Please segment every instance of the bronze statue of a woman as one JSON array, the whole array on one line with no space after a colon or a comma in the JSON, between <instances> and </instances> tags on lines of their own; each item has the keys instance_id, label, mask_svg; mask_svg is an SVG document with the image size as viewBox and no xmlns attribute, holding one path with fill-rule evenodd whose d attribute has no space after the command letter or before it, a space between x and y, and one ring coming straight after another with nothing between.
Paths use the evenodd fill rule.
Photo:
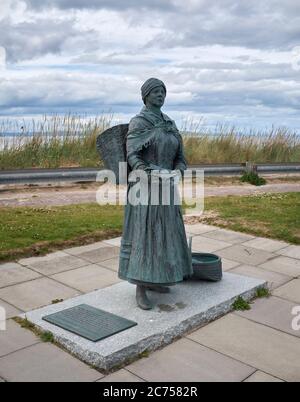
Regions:
<instances>
[{"instance_id":1,"label":"bronze statue of a woman","mask_svg":"<svg viewBox=\"0 0 300 402\"><path fill-rule=\"evenodd\" d=\"M156 291L162 293L170 292L168 286L176 284L192 274L192 262L185 231L181 207L178 203L170 202L169 206L161 203L151 204L151 189L148 194L150 202L145 205L132 205L128 200L125 208L123 232L119 264L119 277L136 285L136 300L139 307L146 310L153 308L146 291ZM127 161L132 171L139 169L145 171L150 178L153 170L162 170L174 173L183 172L187 167L183 152L183 145L181 136L174 121L161 111L166 95L166 88L163 82L155 78L150 78L143 85L141 89L142 98L145 105L137 116L131 119L126 141ZM129 182L127 192L127 201L130 189L133 184Z\"/></svg>"}]
</instances>

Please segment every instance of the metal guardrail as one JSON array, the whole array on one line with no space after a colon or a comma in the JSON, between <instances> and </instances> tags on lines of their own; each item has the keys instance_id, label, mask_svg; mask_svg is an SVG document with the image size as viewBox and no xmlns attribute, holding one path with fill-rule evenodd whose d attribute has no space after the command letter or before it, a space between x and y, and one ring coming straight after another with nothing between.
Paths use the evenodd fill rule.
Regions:
<instances>
[{"instance_id":1,"label":"metal guardrail","mask_svg":"<svg viewBox=\"0 0 300 402\"><path fill-rule=\"evenodd\" d=\"M69 168L67 169L29 169L4 171L0 172L0 184L16 184L20 183L27 184L51 182L68 181L73 182L88 181L92 182L96 180L97 173L102 169L76 168ZM240 164L217 164L211 165L207 164L199 165L190 165L187 169L195 169L193 170L204 169L205 176L239 175L249 168L249 164L244 163ZM258 173L300 173L300 163L288 163L280 164L260 164L254 165Z\"/></svg>"}]
</instances>

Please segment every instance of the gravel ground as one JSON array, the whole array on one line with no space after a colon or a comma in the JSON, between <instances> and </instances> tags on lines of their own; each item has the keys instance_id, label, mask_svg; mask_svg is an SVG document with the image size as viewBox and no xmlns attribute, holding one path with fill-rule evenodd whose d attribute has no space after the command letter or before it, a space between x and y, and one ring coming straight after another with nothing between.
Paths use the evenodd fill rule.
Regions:
<instances>
[{"instance_id":1,"label":"gravel ground","mask_svg":"<svg viewBox=\"0 0 300 402\"><path fill-rule=\"evenodd\" d=\"M8 187L0 186L0 207L31 206L54 206L75 204L96 202L96 193L100 186L96 183L91 183L79 185L68 183L62 183L58 186L50 186L46 184L40 187L12 186ZM274 180L269 184L259 187L246 184L237 184L231 185L229 182L224 185L205 185L205 196L247 195L265 193L300 192L300 181L290 182L277 182ZM126 187L120 188L120 195L125 195Z\"/></svg>"}]
</instances>

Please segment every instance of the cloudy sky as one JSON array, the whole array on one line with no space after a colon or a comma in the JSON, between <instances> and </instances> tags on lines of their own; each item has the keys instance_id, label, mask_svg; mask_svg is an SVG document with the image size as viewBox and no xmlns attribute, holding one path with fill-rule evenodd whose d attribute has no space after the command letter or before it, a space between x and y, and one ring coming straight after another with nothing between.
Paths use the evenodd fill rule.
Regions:
<instances>
[{"instance_id":1,"label":"cloudy sky","mask_svg":"<svg viewBox=\"0 0 300 402\"><path fill-rule=\"evenodd\" d=\"M74 113L91 115L113 112L116 119L126 122L130 117L138 112L141 106L140 87L147 78L154 76L165 81L168 93L164 109L180 126L184 120L203 121L209 126L218 123L250 128L267 128L273 125L300 129L300 0L292 0L157 0L0 0L0 117L38 116L47 113Z\"/></svg>"}]
</instances>

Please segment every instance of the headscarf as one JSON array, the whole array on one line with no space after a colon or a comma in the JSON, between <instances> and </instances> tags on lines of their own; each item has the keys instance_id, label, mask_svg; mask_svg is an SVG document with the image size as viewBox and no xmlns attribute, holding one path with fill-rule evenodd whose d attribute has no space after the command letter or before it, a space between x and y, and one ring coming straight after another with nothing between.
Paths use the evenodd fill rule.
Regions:
<instances>
[{"instance_id":1,"label":"headscarf","mask_svg":"<svg viewBox=\"0 0 300 402\"><path fill-rule=\"evenodd\" d=\"M141 89L141 93L144 104L145 104L145 100L151 91L153 89L157 87L162 86L164 89L166 94L167 91L164 82L156 78L150 78L142 85Z\"/></svg>"}]
</instances>

